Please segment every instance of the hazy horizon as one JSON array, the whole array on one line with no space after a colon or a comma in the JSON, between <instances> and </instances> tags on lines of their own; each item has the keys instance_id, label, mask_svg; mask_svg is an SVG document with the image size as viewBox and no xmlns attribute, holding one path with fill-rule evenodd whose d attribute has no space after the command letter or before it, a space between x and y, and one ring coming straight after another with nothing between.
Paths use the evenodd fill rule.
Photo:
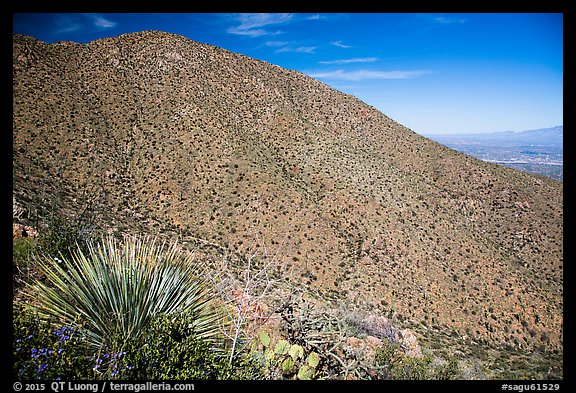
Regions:
<instances>
[{"instance_id":1,"label":"hazy horizon","mask_svg":"<svg viewBox=\"0 0 576 393\"><path fill-rule=\"evenodd\" d=\"M424 136L434 136L469 135L490 134L507 133L505 132L518 133L522 133L532 131L537 131L557 128L562 127L563 129L563 124L558 124L560 125L555 125L547 127L531 129L513 130L506 130L475 132L460 132L442 133L438 133L430 132L420 133Z\"/></svg>"}]
</instances>

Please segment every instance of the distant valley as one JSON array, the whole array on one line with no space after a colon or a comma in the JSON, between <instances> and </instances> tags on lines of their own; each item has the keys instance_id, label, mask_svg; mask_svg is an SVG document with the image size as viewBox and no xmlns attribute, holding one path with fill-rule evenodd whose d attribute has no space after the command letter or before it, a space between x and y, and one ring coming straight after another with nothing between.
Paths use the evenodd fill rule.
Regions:
<instances>
[{"instance_id":1,"label":"distant valley","mask_svg":"<svg viewBox=\"0 0 576 393\"><path fill-rule=\"evenodd\" d=\"M463 153L480 159L484 161L504 165L522 171L543 175L558 180L563 181L563 125L549 128L515 132L511 131L488 133L462 134L429 134L425 136L446 146Z\"/></svg>"}]
</instances>

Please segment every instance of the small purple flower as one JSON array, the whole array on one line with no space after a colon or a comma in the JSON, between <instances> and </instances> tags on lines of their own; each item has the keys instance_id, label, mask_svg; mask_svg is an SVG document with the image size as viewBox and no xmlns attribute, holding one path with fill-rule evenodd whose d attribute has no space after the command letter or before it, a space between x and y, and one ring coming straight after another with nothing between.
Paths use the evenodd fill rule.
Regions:
<instances>
[{"instance_id":1,"label":"small purple flower","mask_svg":"<svg viewBox=\"0 0 576 393\"><path fill-rule=\"evenodd\" d=\"M59 342L62 342L67 340L70 339L72 332L73 334L73 329L68 327L64 327L60 329L53 332L58 336L59 336Z\"/></svg>"},{"instance_id":2,"label":"small purple flower","mask_svg":"<svg viewBox=\"0 0 576 393\"><path fill-rule=\"evenodd\" d=\"M43 364L40 364L38 368L38 372L42 372L47 368L47 364L41 363Z\"/></svg>"}]
</instances>

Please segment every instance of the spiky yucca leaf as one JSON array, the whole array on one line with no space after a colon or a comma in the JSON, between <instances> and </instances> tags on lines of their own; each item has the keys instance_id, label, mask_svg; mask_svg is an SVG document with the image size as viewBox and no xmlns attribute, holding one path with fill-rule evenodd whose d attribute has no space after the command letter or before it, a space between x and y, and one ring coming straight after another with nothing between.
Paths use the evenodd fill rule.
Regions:
<instances>
[{"instance_id":1,"label":"spiky yucca leaf","mask_svg":"<svg viewBox=\"0 0 576 393\"><path fill-rule=\"evenodd\" d=\"M216 338L221 315L213 304L213 293L203 275L204 265L195 260L192 254L184 253L175 242L169 244L147 237L130 237L121 242L109 236L95 243L89 243L87 254L79 248L68 258L41 257L37 264L47 279L42 282L37 282L28 292L40 314L70 324L81 318L89 335L90 343L97 348L104 344L110 345L112 340L124 342L128 339L136 338L142 330L157 315L177 315L182 312L191 313L195 316L192 328L199 337L209 339Z\"/></svg>"}]
</instances>

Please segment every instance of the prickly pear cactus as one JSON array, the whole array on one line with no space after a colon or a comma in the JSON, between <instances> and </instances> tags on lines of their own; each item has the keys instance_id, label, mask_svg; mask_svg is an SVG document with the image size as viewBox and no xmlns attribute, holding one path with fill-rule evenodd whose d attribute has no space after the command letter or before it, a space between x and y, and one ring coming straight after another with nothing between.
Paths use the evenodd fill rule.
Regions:
<instances>
[{"instance_id":1,"label":"prickly pear cactus","mask_svg":"<svg viewBox=\"0 0 576 393\"><path fill-rule=\"evenodd\" d=\"M313 379L314 373L314 369L305 364L303 364L299 369L298 371L297 378L301 380L309 380Z\"/></svg>"},{"instance_id":2,"label":"prickly pear cactus","mask_svg":"<svg viewBox=\"0 0 576 393\"><path fill-rule=\"evenodd\" d=\"M311 352L308 357L307 360L308 367L315 368L318 366L320 359L318 354L314 352Z\"/></svg>"},{"instance_id":3,"label":"prickly pear cactus","mask_svg":"<svg viewBox=\"0 0 576 393\"><path fill-rule=\"evenodd\" d=\"M270 378L275 378L279 376L283 378L292 379L309 380L318 377L318 367L320 363L320 356L315 352L311 352L306 356L304 348L297 344L290 344L286 339L280 339L273 345L268 333L261 330L258 334L258 340L261 350L254 349L256 358L261 359L262 364L267 371Z\"/></svg>"},{"instance_id":4,"label":"prickly pear cactus","mask_svg":"<svg viewBox=\"0 0 576 393\"><path fill-rule=\"evenodd\" d=\"M260 331L258 337L260 342L265 348L269 346L271 340L268 334L264 331Z\"/></svg>"},{"instance_id":5,"label":"prickly pear cactus","mask_svg":"<svg viewBox=\"0 0 576 393\"><path fill-rule=\"evenodd\" d=\"M290 345L286 340L281 340L277 342L275 346L274 352L279 355L286 355L288 352L291 346Z\"/></svg>"},{"instance_id":6,"label":"prickly pear cactus","mask_svg":"<svg viewBox=\"0 0 576 393\"><path fill-rule=\"evenodd\" d=\"M304 349L300 345L294 344L290 347L288 353L294 361L299 360L297 359L303 358L304 354Z\"/></svg>"}]
</instances>

